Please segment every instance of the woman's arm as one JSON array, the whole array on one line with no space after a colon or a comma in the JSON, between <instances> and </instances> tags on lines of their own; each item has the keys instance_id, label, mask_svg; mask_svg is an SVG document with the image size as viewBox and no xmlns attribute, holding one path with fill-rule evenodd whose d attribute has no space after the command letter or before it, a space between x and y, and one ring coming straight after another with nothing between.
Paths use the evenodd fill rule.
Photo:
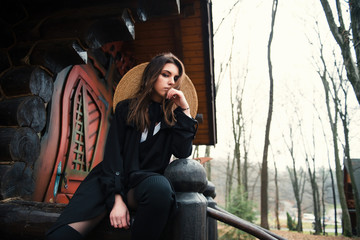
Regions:
<instances>
[{"instance_id":1,"label":"woman's arm","mask_svg":"<svg viewBox=\"0 0 360 240\"><path fill-rule=\"evenodd\" d=\"M126 123L123 108L125 107L118 105L114 115L111 121L110 127L108 133L106 144L104 151L104 155L102 163L102 174L99 178L104 193L106 198L106 204L108 209L111 210L115 202L115 194L121 194L124 198L124 174L123 165L122 148L124 139Z\"/></svg>"},{"instance_id":2,"label":"woman's arm","mask_svg":"<svg viewBox=\"0 0 360 240\"><path fill-rule=\"evenodd\" d=\"M197 121L191 117L190 112L190 108L188 103L182 91L174 89L170 89L167 94L167 99L171 99L178 107L175 111L176 124L172 129L172 148L174 156L178 158L186 158L190 156L192 151L192 142L195 136L197 129Z\"/></svg>"},{"instance_id":3,"label":"woman's arm","mask_svg":"<svg viewBox=\"0 0 360 240\"><path fill-rule=\"evenodd\" d=\"M193 140L195 136L197 129L197 121L190 117L185 114L182 109L178 108L175 111L175 116L177 120L175 125L172 128L172 149L173 155L177 158L186 158L190 156L192 152L192 148Z\"/></svg>"}]
</instances>

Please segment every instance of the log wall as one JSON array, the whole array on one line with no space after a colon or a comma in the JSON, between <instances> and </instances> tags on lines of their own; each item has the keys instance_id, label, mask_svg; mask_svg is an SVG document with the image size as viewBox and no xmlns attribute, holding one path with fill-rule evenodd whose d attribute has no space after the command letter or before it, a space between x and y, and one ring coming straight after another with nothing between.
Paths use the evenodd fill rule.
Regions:
<instances>
[{"instance_id":1,"label":"log wall","mask_svg":"<svg viewBox=\"0 0 360 240\"><path fill-rule=\"evenodd\" d=\"M90 156L88 162L84 159L88 171L93 167L92 163L98 163L102 154L102 148L107 131L107 123L111 110L113 91L122 75L134 65L131 56L123 51L123 42L134 38L133 18L128 7L131 1L123 1L120 5L117 1L104 3L90 4L86 1L77 6L67 3L50 6L38 1L11 1L5 0L0 3L1 14L0 19L0 30L3 36L0 47L0 199L20 197L26 200L51 201L51 197L45 198L46 191L53 197L56 160L61 156L71 164L73 160L66 146L72 146L77 139L67 137L68 129L73 129L75 120L87 127L82 133L88 138L82 140L86 147L86 156ZM81 118L77 119L71 118L67 125L61 125L73 115L75 99L63 99L63 92L75 90L78 80L76 75L72 86L66 86L68 76L61 73L66 69L76 65L83 65L86 79L82 82L87 90L77 96L86 100L87 105L82 108L86 115L86 119ZM77 172L66 177L83 180L84 174L79 177ZM60 186L65 180L65 169L63 165ZM97 101L101 108L95 110L90 107ZM60 77L64 81L61 85L55 81ZM67 191L71 196L77 187ZM68 197L64 196L62 202L67 203ZM94 88L96 95L91 92ZM62 150L59 146L65 146Z\"/></svg>"},{"instance_id":2,"label":"log wall","mask_svg":"<svg viewBox=\"0 0 360 240\"><path fill-rule=\"evenodd\" d=\"M33 174L34 168L34 164L38 158L40 153L40 136L46 125L46 106L53 92L53 78L48 72L39 66L33 65L12 66L10 61L9 67L0 74L1 91L0 108L0 167L1 171L0 180L0 199L9 198L19 196L26 200L31 200L35 187L35 179Z\"/></svg>"}]
</instances>

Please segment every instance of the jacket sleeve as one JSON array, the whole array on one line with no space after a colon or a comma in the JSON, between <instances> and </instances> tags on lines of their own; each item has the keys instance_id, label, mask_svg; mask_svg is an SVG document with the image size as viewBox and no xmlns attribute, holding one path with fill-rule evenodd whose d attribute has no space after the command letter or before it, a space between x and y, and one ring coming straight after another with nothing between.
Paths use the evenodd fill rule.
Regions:
<instances>
[{"instance_id":1,"label":"jacket sleeve","mask_svg":"<svg viewBox=\"0 0 360 240\"><path fill-rule=\"evenodd\" d=\"M195 136L197 130L198 124L196 120L186 115L180 108L176 108L174 112L175 113L176 123L172 128L172 149L173 155L177 158L186 158L190 156L192 151L192 142Z\"/></svg>"},{"instance_id":2,"label":"jacket sleeve","mask_svg":"<svg viewBox=\"0 0 360 240\"><path fill-rule=\"evenodd\" d=\"M114 115L111 121L109 130L106 142L104 155L102 163L102 173L99 179L103 192L105 196L107 208L111 210L114 204L115 198L115 194L120 194L124 198L124 172L122 150L123 147L126 124L126 114L124 110L124 107L118 104Z\"/></svg>"}]
</instances>

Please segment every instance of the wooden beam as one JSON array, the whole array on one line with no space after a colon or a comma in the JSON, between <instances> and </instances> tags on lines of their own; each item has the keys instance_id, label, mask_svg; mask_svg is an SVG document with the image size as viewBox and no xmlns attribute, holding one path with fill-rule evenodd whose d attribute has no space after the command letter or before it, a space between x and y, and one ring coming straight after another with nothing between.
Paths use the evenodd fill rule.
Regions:
<instances>
[{"instance_id":1,"label":"wooden beam","mask_svg":"<svg viewBox=\"0 0 360 240\"><path fill-rule=\"evenodd\" d=\"M44 239L45 234L49 228L53 225L58 217L65 207L65 204L58 204L28 201L24 201L20 199L16 198L14 199L9 199L0 201L0 235L2 240L23 240ZM89 234L86 240L95 240L99 239L106 240L116 240L114 239L130 240L130 230L119 229L115 229L111 227L108 217L105 217L103 221Z\"/></svg>"},{"instance_id":2,"label":"wooden beam","mask_svg":"<svg viewBox=\"0 0 360 240\"><path fill-rule=\"evenodd\" d=\"M40 141L35 131L30 128L24 127L26 128L22 128L0 127L0 162L5 162L10 161L8 162L20 161L25 162L31 166L34 162L39 156L40 152Z\"/></svg>"},{"instance_id":3,"label":"wooden beam","mask_svg":"<svg viewBox=\"0 0 360 240\"><path fill-rule=\"evenodd\" d=\"M0 83L4 94L8 97L12 97L20 95L34 95L38 96L42 98L44 102L49 102L53 92L53 80L51 76L44 70L39 67L22 66L9 70L11 71L6 72L4 76L0 78Z\"/></svg>"},{"instance_id":4,"label":"wooden beam","mask_svg":"<svg viewBox=\"0 0 360 240\"><path fill-rule=\"evenodd\" d=\"M37 132L39 132L45 127L46 121L46 113L44 104L43 100L39 97L35 96L27 96L25 97L20 97L9 99L4 100L0 102L0 125L5 126L12 126L29 127L33 129Z\"/></svg>"}]
</instances>

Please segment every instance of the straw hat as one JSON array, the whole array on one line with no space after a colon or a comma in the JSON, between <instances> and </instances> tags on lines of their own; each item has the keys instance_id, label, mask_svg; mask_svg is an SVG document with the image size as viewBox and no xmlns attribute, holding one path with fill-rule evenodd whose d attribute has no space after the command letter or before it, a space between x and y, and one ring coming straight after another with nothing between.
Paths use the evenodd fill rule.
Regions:
<instances>
[{"instance_id":1,"label":"straw hat","mask_svg":"<svg viewBox=\"0 0 360 240\"><path fill-rule=\"evenodd\" d=\"M126 73L120 81L117 86L114 94L113 103L113 110L115 110L117 103L123 100L131 98L136 94L140 87L142 76L144 70L148 64L148 62L137 65ZM185 73L181 86L181 90L184 94L189 104L191 116L195 119L198 107L198 100L196 91L194 86L192 82L188 76Z\"/></svg>"}]
</instances>

